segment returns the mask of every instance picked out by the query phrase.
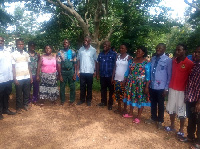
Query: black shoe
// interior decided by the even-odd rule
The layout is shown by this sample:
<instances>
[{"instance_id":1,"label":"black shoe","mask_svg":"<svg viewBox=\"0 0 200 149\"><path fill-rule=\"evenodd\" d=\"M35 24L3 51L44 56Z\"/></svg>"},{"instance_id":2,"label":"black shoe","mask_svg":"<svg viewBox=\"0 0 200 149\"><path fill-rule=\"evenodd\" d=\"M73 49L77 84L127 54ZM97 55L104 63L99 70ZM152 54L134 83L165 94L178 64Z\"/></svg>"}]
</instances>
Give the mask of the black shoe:
<instances>
[{"instance_id":1,"label":"black shoe","mask_svg":"<svg viewBox=\"0 0 200 149\"><path fill-rule=\"evenodd\" d=\"M80 101L76 104L79 105L80 105L84 103L83 101Z\"/></svg>"},{"instance_id":2,"label":"black shoe","mask_svg":"<svg viewBox=\"0 0 200 149\"><path fill-rule=\"evenodd\" d=\"M91 102L87 102L87 106L91 106Z\"/></svg>"},{"instance_id":3,"label":"black shoe","mask_svg":"<svg viewBox=\"0 0 200 149\"><path fill-rule=\"evenodd\" d=\"M98 104L96 105L102 107L106 106L104 103L100 103Z\"/></svg>"},{"instance_id":4,"label":"black shoe","mask_svg":"<svg viewBox=\"0 0 200 149\"><path fill-rule=\"evenodd\" d=\"M0 120L4 120L2 119L4 118L2 114L0 114Z\"/></svg>"},{"instance_id":5,"label":"black shoe","mask_svg":"<svg viewBox=\"0 0 200 149\"><path fill-rule=\"evenodd\" d=\"M3 114L14 115L17 113L10 111L9 109L5 111L3 111Z\"/></svg>"},{"instance_id":6,"label":"black shoe","mask_svg":"<svg viewBox=\"0 0 200 149\"><path fill-rule=\"evenodd\" d=\"M112 106L108 106L108 110L112 110Z\"/></svg>"}]
</instances>

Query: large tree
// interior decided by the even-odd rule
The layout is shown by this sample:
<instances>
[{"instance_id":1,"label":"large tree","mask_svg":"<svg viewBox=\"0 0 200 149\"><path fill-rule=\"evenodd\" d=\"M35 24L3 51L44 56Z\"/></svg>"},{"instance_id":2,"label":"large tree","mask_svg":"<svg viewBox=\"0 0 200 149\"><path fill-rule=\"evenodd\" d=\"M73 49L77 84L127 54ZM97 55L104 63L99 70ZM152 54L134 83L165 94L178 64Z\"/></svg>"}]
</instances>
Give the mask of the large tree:
<instances>
[{"instance_id":1,"label":"large tree","mask_svg":"<svg viewBox=\"0 0 200 149\"><path fill-rule=\"evenodd\" d=\"M122 38L122 37L127 39L132 40L132 35L128 36L124 35L130 33L134 34L134 31L130 32L133 28L140 35L144 34L145 37L147 32L146 31L149 26L150 26L150 22L154 22L153 21L148 12L150 7L158 5L161 0L150 1L148 0L72 0L46 0L46 3L39 3L40 0L26 0L28 6L36 11L44 10L45 11L52 12L54 15L53 19L51 19L51 23L56 20L60 21L56 23L59 24L58 28L54 28L54 30L59 28L62 21L55 18L62 16L66 16L70 25L71 26L66 26L65 30L66 30L68 34L71 28L76 32L78 29L78 36L77 41L81 41L78 39L83 39L84 36L89 35L92 37L92 43L97 49L99 52L100 45L106 40L110 39L112 35L115 39L115 41L119 40L115 38L117 34L120 35L116 38ZM153 24L153 25L157 24L159 27L162 22L159 25L159 21ZM136 39L138 37L135 33L134 38Z\"/></svg>"}]
</instances>

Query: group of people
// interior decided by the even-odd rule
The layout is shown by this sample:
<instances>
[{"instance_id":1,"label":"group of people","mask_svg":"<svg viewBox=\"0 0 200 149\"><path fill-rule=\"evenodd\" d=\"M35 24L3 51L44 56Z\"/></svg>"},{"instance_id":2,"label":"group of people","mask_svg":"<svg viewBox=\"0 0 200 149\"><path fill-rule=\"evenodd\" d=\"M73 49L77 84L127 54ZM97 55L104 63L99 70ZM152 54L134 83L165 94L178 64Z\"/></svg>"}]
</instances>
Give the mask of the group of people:
<instances>
[{"instance_id":1,"label":"group of people","mask_svg":"<svg viewBox=\"0 0 200 149\"><path fill-rule=\"evenodd\" d=\"M177 45L174 58L172 59L165 55L166 45L160 42L156 47L156 52L150 62L146 59L147 55L147 48L143 46L137 48L136 53L136 57L132 58L127 52L127 48L126 44L120 45L119 54L111 49L111 42L105 41L103 45L103 50L97 57L96 49L90 45L91 37L84 37L83 45L78 51L77 57L74 50L70 49L70 41L64 38L63 45L65 47L56 54L52 53L52 48L49 44L44 47L45 53L40 56L35 50L35 42L28 42L28 52L24 52L24 42L21 38L16 40L16 46L17 50L11 53L4 49L4 38L0 36L0 119L4 119L2 114L14 115L15 113L9 110L8 105L8 99L12 89L12 82L14 82L16 90L16 113L20 113L23 109L28 111L30 102L35 103L40 99L40 103L43 104L45 99L55 102L59 95L57 80L60 79L60 97L61 105L65 104L66 100L65 93L65 87L68 83L70 90L69 106L75 103L75 84L76 76L80 77L80 100L77 105L85 104L91 107L93 77L100 79L101 91L101 101L97 106L103 107L107 106L108 110L112 110L113 100L118 101L118 108L113 112L122 114L124 118L133 118L133 123L139 124L141 121L141 115L145 105L151 107L151 118L145 121L145 123L156 123L158 129L165 128L162 124L164 121L164 105L165 97L169 96L166 109L170 116L171 124L164 129L167 131L175 131L175 119L176 114L180 120L180 128L177 135L180 141L197 141L193 148L199 148L200 146L200 56L200 47L197 47L192 61L186 57L187 47L181 43ZM187 115L188 118L187 137L184 137L184 123ZM134 107L138 107L138 112L136 116L132 116ZM107 101L107 89L109 89L109 96ZM31 88L33 88L33 92L32 97L30 94ZM130 111L126 109L130 105ZM195 139L195 131L197 135L197 139ZM122 103L125 104L122 110Z\"/></svg>"}]
</instances>

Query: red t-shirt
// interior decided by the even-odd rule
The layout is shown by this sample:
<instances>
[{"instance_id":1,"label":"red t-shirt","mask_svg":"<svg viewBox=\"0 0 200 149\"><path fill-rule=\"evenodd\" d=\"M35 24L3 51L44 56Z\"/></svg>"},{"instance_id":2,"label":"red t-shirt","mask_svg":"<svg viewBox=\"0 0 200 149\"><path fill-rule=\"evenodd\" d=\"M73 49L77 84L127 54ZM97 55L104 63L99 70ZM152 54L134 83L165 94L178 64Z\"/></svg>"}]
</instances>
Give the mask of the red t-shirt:
<instances>
[{"instance_id":1,"label":"red t-shirt","mask_svg":"<svg viewBox=\"0 0 200 149\"><path fill-rule=\"evenodd\" d=\"M172 65L172 74L169 86L169 88L171 88L178 91L184 91L186 86L187 81L192 68L193 68L193 62L186 57L184 60L179 63L178 64L176 59L173 60Z\"/></svg>"}]
</instances>

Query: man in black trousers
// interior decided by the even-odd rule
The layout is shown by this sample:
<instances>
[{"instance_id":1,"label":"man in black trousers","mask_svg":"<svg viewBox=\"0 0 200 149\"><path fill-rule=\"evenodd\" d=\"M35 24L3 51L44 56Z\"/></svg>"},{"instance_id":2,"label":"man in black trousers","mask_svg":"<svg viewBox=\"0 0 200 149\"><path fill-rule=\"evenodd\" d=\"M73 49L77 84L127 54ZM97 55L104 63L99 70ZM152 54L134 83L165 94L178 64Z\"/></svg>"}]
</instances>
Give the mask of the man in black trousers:
<instances>
[{"instance_id":1,"label":"man in black trousers","mask_svg":"<svg viewBox=\"0 0 200 149\"><path fill-rule=\"evenodd\" d=\"M10 52L5 50L4 47L4 38L2 37L0 37L0 71L0 120L2 120L4 118L2 114L14 115L15 113L9 110L8 108L9 104L8 106L9 95L11 94L12 90L12 83L13 79L12 68L12 60Z\"/></svg>"},{"instance_id":2,"label":"man in black trousers","mask_svg":"<svg viewBox=\"0 0 200 149\"><path fill-rule=\"evenodd\" d=\"M111 44L109 41L105 41L103 47L104 47L102 52L99 55L97 61L97 78L98 80L100 75L101 93L101 103L98 104L98 106L107 106L108 103L108 110L112 110L113 101L112 97L114 90L114 86L111 81L112 81L112 75L116 60L116 52L112 51L111 48ZM109 90L109 99L107 104L107 102L107 87Z\"/></svg>"}]
</instances>

